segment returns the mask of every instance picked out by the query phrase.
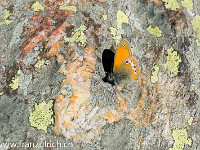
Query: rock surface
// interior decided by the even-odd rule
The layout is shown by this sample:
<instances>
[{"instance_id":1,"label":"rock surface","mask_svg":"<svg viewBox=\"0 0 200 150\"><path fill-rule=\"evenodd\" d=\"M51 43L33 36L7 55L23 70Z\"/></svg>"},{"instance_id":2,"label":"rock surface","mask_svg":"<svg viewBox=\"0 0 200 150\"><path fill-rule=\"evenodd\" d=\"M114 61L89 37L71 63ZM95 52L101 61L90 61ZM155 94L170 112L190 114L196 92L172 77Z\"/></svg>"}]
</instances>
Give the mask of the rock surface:
<instances>
[{"instance_id":1,"label":"rock surface","mask_svg":"<svg viewBox=\"0 0 200 150\"><path fill-rule=\"evenodd\" d=\"M0 148L9 149L70 149L74 150L83 149L101 149L118 150L124 149L142 150L159 149L180 150L184 149L191 150L200 150L200 122L199 118L200 112L200 15L200 2L191 0L80 0L40 0L36 1L30 0L1 0L0 5L0 71ZM117 46L121 40L125 40L129 43L133 57L138 61L140 73L138 78L123 85L112 85L103 81L105 74L102 63L102 54L105 49L110 49L116 52ZM52 100L54 101L54 105L48 112L53 111L53 123L48 125L47 132L31 126L29 119L30 114L35 111L34 104L47 103ZM40 115L44 116L46 112L42 111ZM7 143L15 143L12 145L4 145Z\"/></svg>"}]
</instances>

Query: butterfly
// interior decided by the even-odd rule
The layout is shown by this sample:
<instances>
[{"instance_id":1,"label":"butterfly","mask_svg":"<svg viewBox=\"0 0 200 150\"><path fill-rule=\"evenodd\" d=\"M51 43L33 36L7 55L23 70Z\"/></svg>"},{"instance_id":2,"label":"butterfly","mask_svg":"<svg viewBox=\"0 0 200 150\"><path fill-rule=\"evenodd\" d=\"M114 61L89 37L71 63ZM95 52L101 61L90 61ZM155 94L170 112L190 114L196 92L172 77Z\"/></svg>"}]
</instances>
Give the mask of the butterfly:
<instances>
[{"instance_id":1,"label":"butterfly","mask_svg":"<svg viewBox=\"0 0 200 150\"><path fill-rule=\"evenodd\" d=\"M133 80L138 78L139 74L139 67L137 62L132 56L132 55L128 42L124 40L122 40L119 44L117 49L115 53L109 49L105 49L103 52L102 57L102 61L105 73L106 73L106 75L103 79L103 81L107 82L113 85L123 83L124 81L128 81Z\"/></svg>"}]
</instances>

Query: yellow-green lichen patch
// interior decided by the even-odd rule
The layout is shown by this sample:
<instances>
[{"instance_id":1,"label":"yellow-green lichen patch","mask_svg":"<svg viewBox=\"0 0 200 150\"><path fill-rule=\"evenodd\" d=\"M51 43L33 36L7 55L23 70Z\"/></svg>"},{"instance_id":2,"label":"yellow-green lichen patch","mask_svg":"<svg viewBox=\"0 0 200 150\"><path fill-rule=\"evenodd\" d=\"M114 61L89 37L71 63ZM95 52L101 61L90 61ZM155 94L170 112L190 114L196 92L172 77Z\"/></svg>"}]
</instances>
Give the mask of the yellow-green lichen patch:
<instances>
[{"instance_id":1,"label":"yellow-green lichen patch","mask_svg":"<svg viewBox=\"0 0 200 150\"><path fill-rule=\"evenodd\" d=\"M65 42L69 42L69 43L73 42L77 42L79 45L80 46L84 46L82 47L86 46L86 43L87 39L84 33L85 29L86 31L86 26L84 25L82 25L73 32L72 33L72 37L70 38L66 37L65 40Z\"/></svg>"},{"instance_id":2,"label":"yellow-green lichen patch","mask_svg":"<svg viewBox=\"0 0 200 150\"><path fill-rule=\"evenodd\" d=\"M117 29L123 28L122 27L122 23L128 23L129 20L126 14L120 10L118 10L117 15Z\"/></svg>"},{"instance_id":3,"label":"yellow-green lichen patch","mask_svg":"<svg viewBox=\"0 0 200 150\"><path fill-rule=\"evenodd\" d=\"M61 6L60 5L59 10L69 10L75 12L77 11L77 8L74 6Z\"/></svg>"},{"instance_id":4,"label":"yellow-green lichen patch","mask_svg":"<svg viewBox=\"0 0 200 150\"><path fill-rule=\"evenodd\" d=\"M151 82L154 83L156 83L158 81L158 77L159 67L155 64L154 63L151 77Z\"/></svg>"},{"instance_id":5,"label":"yellow-green lichen patch","mask_svg":"<svg viewBox=\"0 0 200 150\"><path fill-rule=\"evenodd\" d=\"M176 129L174 130L173 131L172 135L175 141L173 147L174 148L169 148L169 150L183 150L185 145L188 144L190 147L192 143L192 140L189 138L188 137L186 129Z\"/></svg>"},{"instance_id":6,"label":"yellow-green lichen patch","mask_svg":"<svg viewBox=\"0 0 200 150\"><path fill-rule=\"evenodd\" d=\"M35 103L35 109L34 111L30 113L29 119L30 125L37 128L38 129L45 130L43 131L47 132L47 126L51 124L53 124L54 120L53 122L53 116L52 118L53 112L52 108L53 106L53 100L51 100L46 104L44 101L37 105L37 103Z\"/></svg>"},{"instance_id":7,"label":"yellow-green lichen patch","mask_svg":"<svg viewBox=\"0 0 200 150\"><path fill-rule=\"evenodd\" d=\"M164 3L165 1L165 7L175 11L178 11L180 8L180 6L178 2L176 1L178 0L163 0Z\"/></svg>"},{"instance_id":8,"label":"yellow-green lichen patch","mask_svg":"<svg viewBox=\"0 0 200 150\"><path fill-rule=\"evenodd\" d=\"M107 15L102 15L103 19L106 20L107 20Z\"/></svg>"},{"instance_id":9,"label":"yellow-green lichen patch","mask_svg":"<svg viewBox=\"0 0 200 150\"><path fill-rule=\"evenodd\" d=\"M162 35L162 31L157 27L156 27L153 29L151 25L146 29L150 34L157 36L155 37L161 37Z\"/></svg>"},{"instance_id":10,"label":"yellow-green lichen patch","mask_svg":"<svg viewBox=\"0 0 200 150\"><path fill-rule=\"evenodd\" d=\"M112 36L112 37L115 41L115 42L117 46L120 42L121 37L122 39L121 34L119 35L117 35L117 29L112 27L108 28L110 29L110 33Z\"/></svg>"},{"instance_id":11,"label":"yellow-green lichen patch","mask_svg":"<svg viewBox=\"0 0 200 150\"><path fill-rule=\"evenodd\" d=\"M191 0L185 0L181 1L182 5L187 8L192 9L193 9L193 1Z\"/></svg>"},{"instance_id":12,"label":"yellow-green lichen patch","mask_svg":"<svg viewBox=\"0 0 200 150\"><path fill-rule=\"evenodd\" d=\"M200 44L197 38L196 41L197 46L200 46Z\"/></svg>"},{"instance_id":13,"label":"yellow-green lichen patch","mask_svg":"<svg viewBox=\"0 0 200 150\"><path fill-rule=\"evenodd\" d=\"M170 77L173 77L177 75L179 71L178 68L179 70L179 64L181 61L181 59L177 53L177 51L174 51L173 48L169 48L171 49L167 49L167 54L168 54L167 58L166 69L167 72Z\"/></svg>"},{"instance_id":14,"label":"yellow-green lichen patch","mask_svg":"<svg viewBox=\"0 0 200 150\"><path fill-rule=\"evenodd\" d=\"M200 40L200 16L198 15L196 15L194 20L191 21L191 22L193 26L193 30L198 33L197 34L197 35Z\"/></svg>"},{"instance_id":15,"label":"yellow-green lichen patch","mask_svg":"<svg viewBox=\"0 0 200 150\"><path fill-rule=\"evenodd\" d=\"M3 14L0 18L4 19L2 20L4 21L0 22L0 25L5 25L3 24L7 25L11 23L12 22L14 21L10 20L7 20L7 19L10 15L10 10L9 12L6 8L4 15Z\"/></svg>"},{"instance_id":16,"label":"yellow-green lichen patch","mask_svg":"<svg viewBox=\"0 0 200 150\"><path fill-rule=\"evenodd\" d=\"M32 11L40 11L40 10L44 11L44 7L37 1L30 7L34 10Z\"/></svg>"},{"instance_id":17,"label":"yellow-green lichen patch","mask_svg":"<svg viewBox=\"0 0 200 150\"><path fill-rule=\"evenodd\" d=\"M188 119L188 124L191 126L192 125L193 117L190 117L189 121Z\"/></svg>"},{"instance_id":18,"label":"yellow-green lichen patch","mask_svg":"<svg viewBox=\"0 0 200 150\"><path fill-rule=\"evenodd\" d=\"M4 94L4 92L0 92L0 96Z\"/></svg>"},{"instance_id":19,"label":"yellow-green lichen patch","mask_svg":"<svg viewBox=\"0 0 200 150\"><path fill-rule=\"evenodd\" d=\"M45 60L40 60L33 66L36 68L41 68L42 64L43 66L45 62Z\"/></svg>"},{"instance_id":20,"label":"yellow-green lichen patch","mask_svg":"<svg viewBox=\"0 0 200 150\"><path fill-rule=\"evenodd\" d=\"M19 70L18 70L16 75L12 78L11 83L8 85L10 86L12 90L16 90L18 88L19 84L19 76L21 72L20 67Z\"/></svg>"},{"instance_id":21,"label":"yellow-green lichen patch","mask_svg":"<svg viewBox=\"0 0 200 150\"><path fill-rule=\"evenodd\" d=\"M130 50L131 48L131 53L134 54L134 50L131 46Z\"/></svg>"}]
</instances>

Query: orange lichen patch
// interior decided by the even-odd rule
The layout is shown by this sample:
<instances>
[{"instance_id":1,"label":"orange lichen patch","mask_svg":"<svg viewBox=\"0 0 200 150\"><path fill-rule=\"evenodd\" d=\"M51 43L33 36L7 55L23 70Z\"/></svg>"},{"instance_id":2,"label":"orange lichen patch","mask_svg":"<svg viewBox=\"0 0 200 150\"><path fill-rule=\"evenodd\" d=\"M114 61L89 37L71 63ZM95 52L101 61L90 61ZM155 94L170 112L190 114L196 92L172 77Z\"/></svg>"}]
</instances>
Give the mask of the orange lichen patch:
<instances>
[{"instance_id":1,"label":"orange lichen patch","mask_svg":"<svg viewBox=\"0 0 200 150\"><path fill-rule=\"evenodd\" d=\"M26 54L28 52L32 52L34 50L34 46L35 48L38 44L40 42L47 38L48 33L52 30L48 28L47 29L43 29L39 31L38 31L31 36L28 40L26 40L22 47L22 52L20 56L20 58L23 58Z\"/></svg>"},{"instance_id":2,"label":"orange lichen patch","mask_svg":"<svg viewBox=\"0 0 200 150\"><path fill-rule=\"evenodd\" d=\"M147 2L153 2L158 5L163 6L163 2L160 0L144 0Z\"/></svg>"},{"instance_id":3,"label":"orange lichen patch","mask_svg":"<svg viewBox=\"0 0 200 150\"><path fill-rule=\"evenodd\" d=\"M66 115L72 119L77 119L77 112L79 111L80 107L81 106L75 103L72 104L69 104L68 108L65 112Z\"/></svg>"},{"instance_id":4,"label":"orange lichen patch","mask_svg":"<svg viewBox=\"0 0 200 150\"><path fill-rule=\"evenodd\" d=\"M134 121L137 127L141 127L144 121L140 116L144 115L143 114L143 110L142 109L144 108L145 104L143 101L144 100L140 100L138 104L137 105L136 109L130 112L128 116L126 117L129 119L133 121L133 123Z\"/></svg>"},{"instance_id":5,"label":"orange lichen patch","mask_svg":"<svg viewBox=\"0 0 200 150\"><path fill-rule=\"evenodd\" d=\"M83 56L80 55L76 52L71 49L69 50L72 51L70 56L69 56L67 64L63 65L58 72L62 72L66 77L61 85L61 89L65 87L65 84L71 84L71 87L73 91L73 96L69 98L65 99L65 105L62 104L64 103L60 103L60 98L62 98L62 96L57 96L57 97L54 109L55 111L55 125L54 130L58 133L66 134L61 132L60 128L65 128L65 126L69 127L69 124L75 124L74 121L76 121L78 117L78 115L81 115L79 110L81 110L82 114L85 113L82 111L87 111L90 95L90 84L91 86L90 80L92 77L93 73L91 73L91 70L94 70L96 60L94 54L93 49L91 46L87 45L83 50L84 50L84 52ZM78 56L83 58L83 63L78 60ZM72 55L72 58L76 56L77 58L74 62L70 58ZM67 103L68 107L65 107ZM58 116L64 116L62 117L56 117ZM87 72L88 70L89 67L89 72ZM82 109L85 108L85 110Z\"/></svg>"},{"instance_id":6,"label":"orange lichen patch","mask_svg":"<svg viewBox=\"0 0 200 150\"><path fill-rule=\"evenodd\" d=\"M59 95L55 98L58 99L60 104L63 105L65 104L66 99L63 95Z\"/></svg>"},{"instance_id":7,"label":"orange lichen patch","mask_svg":"<svg viewBox=\"0 0 200 150\"><path fill-rule=\"evenodd\" d=\"M69 10L58 10L58 9L61 4L60 2L45 0L47 1L43 1L45 9L48 13L48 17L43 13L39 12L35 12L32 18L30 20L29 18L30 25L24 27L24 31L21 35L21 37L27 36L28 38L27 39L22 46L22 52L20 56L23 59L27 52L32 52L34 51L34 47L38 46L38 42L46 43L45 47L44 48L50 51L48 54L54 54L55 56L57 45L57 43L61 40L64 35L66 31L66 27L67 27L71 26L66 22L65 21L67 17L73 17L74 12ZM51 29L54 28L53 30Z\"/></svg>"},{"instance_id":8,"label":"orange lichen patch","mask_svg":"<svg viewBox=\"0 0 200 150\"><path fill-rule=\"evenodd\" d=\"M117 112L116 111L114 112L108 112L108 113L104 115L104 120L110 122L108 123L112 123L119 120L121 118Z\"/></svg>"},{"instance_id":9,"label":"orange lichen patch","mask_svg":"<svg viewBox=\"0 0 200 150\"><path fill-rule=\"evenodd\" d=\"M56 49L57 49L59 45L58 44L63 37L65 33L65 28L70 26L70 24L68 22L64 21L61 25L54 29L53 30L51 33L50 37L48 38L48 42L46 46L46 48L50 48L49 52L47 53L50 54L54 54L56 53Z\"/></svg>"},{"instance_id":10,"label":"orange lichen patch","mask_svg":"<svg viewBox=\"0 0 200 150\"><path fill-rule=\"evenodd\" d=\"M57 58L58 59L56 59L59 63L64 61L65 60L63 56L62 55L58 53L57 48L54 47L55 51L52 52L52 54L55 54ZM59 47L58 45L59 49L61 45L60 44L60 43L58 43Z\"/></svg>"},{"instance_id":11,"label":"orange lichen patch","mask_svg":"<svg viewBox=\"0 0 200 150\"><path fill-rule=\"evenodd\" d=\"M121 95L119 91L116 92L116 97L119 103L118 110L121 111L126 112L128 109L128 107L125 101L125 100Z\"/></svg>"},{"instance_id":12,"label":"orange lichen patch","mask_svg":"<svg viewBox=\"0 0 200 150\"><path fill-rule=\"evenodd\" d=\"M64 127L69 130L70 129L74 127L75 125L74 124L70 122L71 123L66 123L64 120L63 125Z\"/></svg>"},{"instance_id":13,"label":"orange lichen patch","mask_svg":"<svg viewBox=\"0 0 200 150\"><path fill-rule=\"evenodd\" d=\"M60 41L63 37L65 33L65 28L69 26L70 26L70 24L64 21L63 23L56 28L52 30L52 33L50 28L45 28L41 30L38 31L34 34L23 44L22 48L22 52L20 58L23 58L26 54L28 52L33 52L34 48L35 47L37 46L39 42L48 41L46 45L45 44L45 49L50 49L48 53L48 54L52 54L56 55L57 53L57 48L59 48L59 43ZM50 37L46 37L49 35L50 33Z\"/></svg>"}]
</instances>

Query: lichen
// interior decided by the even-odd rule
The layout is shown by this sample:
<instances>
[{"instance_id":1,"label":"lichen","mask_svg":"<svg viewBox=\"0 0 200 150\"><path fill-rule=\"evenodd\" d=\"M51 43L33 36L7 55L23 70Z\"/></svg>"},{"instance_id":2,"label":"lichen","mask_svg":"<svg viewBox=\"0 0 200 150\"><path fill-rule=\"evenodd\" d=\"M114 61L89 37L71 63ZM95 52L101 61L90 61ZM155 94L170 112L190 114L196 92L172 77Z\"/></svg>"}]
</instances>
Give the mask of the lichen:
<instances>
[{"instance_id":1,"label":"lichen","mask_svg":"<svg viewBox=\"0 0 200 150\"><path fill-rule=\"evenodd\" d=\"M188 119L188 124L191 126L192 125L193 117L190 117L189 121Z\"/></svg>"},{"instance_id":2,"label":"lichen","mask_svg":"<svg viewBox=\"0 0 200 150\"><path fill-rule=\"evenodd\" d=\"M185 0L181 1L182 5L187 8L192 9L193 9L193 1L191 0Z\"/></svg>"},{"instance_id":3,"label":"lichen","mask_svg":"<svg viewBox=\"0 0 200 150\"><path fill-rule=\"evenodd\" d=\"M43 66L45 62L45 60L40 60L33 66L36 68L41 68L42 64Z\"/></svg>"},{"instance_id":4,"label":"lichen","mask_svg":"<svg viewBox=\"0 0 200 150\"><path fill-rule=\"evenodd\" d=\"M69 42L69 43L73 42L77 42L79 46L81 46L85 47L86 45L87 38L84 33L85 29L86 31L86 26L84 25L82 25L73 32L72 33L72 37L70 38L66 37L65 40L65 42Z\"/></svg>"},{"instance_id":5,"label":"lichen","mask_svg":"<svg viewBox=\"0 0 200 150\"><path fill-rule=\"evenodd\" d=\"M196 44L199 48L200 44L197 38L196 40Z\"/></svg>"},{"instance_id":6,"label":"lichen","mask_svg":"<svg viewBox=\"0 0 200 150\"><path fill-rule=\"evenodd\" d=\"M126 14L120 10L118 10L117 15L117 29L121 29L122 27L122 23L128 23L129 20Z\"/></svg>"},{"instance_id":7,"label":"lichen","mask_svg":"<svg viewBox=\"0 0 200 150\"><path fill-rule=\"evenodd\" d=\"M121 34L119 35L117 35L117 29L112 27L108 28L110 29L110 33L112 36L112 37L115 41L116 45L118 45L119 44L122 37L121 38Z\"/></svg>"},{"instance_id":8,"label":"lichen","mask_svg":"<svg viewBox=\"0 0 200 150\"><path fill-rule=\"evenodd\" d=\"M4 94L4 92L0 92L0 96Z\"/></svg>"},{"instance_id":9,"label":"lichen","mask_svg":"<svg viewBox=\"0 0 200 150\"><path fill-rule=\"evenodd\" d=\"M193 30L198 33L197 34L197 35L200 40L200 16L198 15L196 15L194 20L191 21L191 22L193 26Z\"/></svg>"},{"instance_id":10,"label":"lichen","mask_svg":"<svg viewBox=\"0 0 200 150\"><path fill-rule=\"evenodd\" d=\"M77 11L77 8L74 6L61 6L60 5L59 10L69 10L75 12Z\"/></svg>"},{"instance_id":11,"label":"lichen","mask_svg":"<svg viewBox=\"0 0 200 150\"><path fill-rule=\"evenodd\" d=\"M3 24L7 25L11 23L12 22L14 21L10 20L7 20L7 19L10 15L10 10L9 12L6 8L4 15L3 15L0 17L4 20L1 22L0 21L0 25L5 25Z\"/></svg>"},{"instance_id":12,"label":"lichen","mask_svg":"<svg viewBox=\"0 0 200 150\"><path fill-rule=\"evenodd\" d=\"M107 15L102 15L103 19L106 20L107 20Z\"/></svg>"},{"instance_id":13,"label":"lichen","mask_svg":"<svg viewBox=\"0 0 200 150\"><path fill-rule=\"evenodd\" d=\"M165 7L175 11L178 11L180 8L180 6L178 2L176 1L178 0L163 0L164 3L165 1Z\"/></svg>"},{"instance_id":14,"label":"lichen","mask_svg":"<svg viewBox=\"0 0 200 150\"><path fill-rule=\"evenodd\" d=\"M37 1L30 7L34 10L32 11L40 11L40 10L44 11L44 7Z\"/></svg>"},{"instance_id":15,"label":"lichen","mask_svg":"<svg viewBox=\"0 0 200 150\"><path fill-rule=\"evenodd\" d=\"M188 137L186 129L177 129L173 130L173 131L172 135L175 141L173 147L174 148L169 148L169 150L182 150L184 149L184 145L187 144L190 146L191 146L192 142L193 141L189 138Z\"/></svg>"},{"instance_id":16,"label":"lichen","mask_svg":"<svg viewBox=\"0 0 200 150\"><path fill-rule=\"evenodd\" d=\"M151 82L154 83L158 81L158 77L159 67L155 64L154 63L153 67L151 79Z\"/></svg>"},{"instance_id":17,"label":"lichen","mask_svg":"<svg viewBox=\"0 0 200 150\"><path fill-rule=\"evenodd\" d=\"M167 55L168 53L166 67L167 72L170 77L173 77L177 75L179 71L178 68L179 70L179 64L181 61L181 59L177 53L177 51L174 51L173 48L169 48L171 49L167 49Z\"/></svg>"},{"instance_id":18,"label":"lichen","mask_svg":"<svg viewBox=\"0 0 200 150\"><path fill-rule=\"evenodd\" d=\"M21 72L20 67L19 70L18 70L16 75L11 79L11 83L8 85L10 86L12 90L16 90L18 88L19 84L19 76Z\"/></svg>"},{"instance_id":19,"label":"lichen","mask_svg":"<svg viewBox=\"0 0 200 150\"><path fill-rule=\"evenodd\" d=\"M156 27L153 29L151 25L146 29L150 34L157 36L155 37L161 37L162 33L162 31L157 27Z\"/></svg>"},{"instance_id":20,"label":"lichen","mask_svg":"<svg viewBox=\"0 0 200 150\"><path fill-rule=\"evenodd\" d=\"M110 33L112 36L112 37L115 41L116 45L118 45L119 44L122 37L121 34L119 34L117 35L118 28L119 29L123 28L122 27L122 23L128 23L129 20L125 13L120 10L118 10L117 13L117 18L116 22L117 24L117 28L112 27L108 28L110 29Z\"/></svg>"},{"instance_id":21,"label":"lichen","mask_svg":"<svg viewBox=\"0 0 200 150\"><path fill-rule=\"evenodd\" d=\"M53 122L54 122L52 117L53 113L52 106L53 108L53 100L51 100L46 104L44 101L37 105L37 103L35 103L35 109L34 111L30 113L29 119L30 125L37 128L38 129L44 130L47 134L47 127L49 124L53 124Z\"/></svg>"}]
</instances>

